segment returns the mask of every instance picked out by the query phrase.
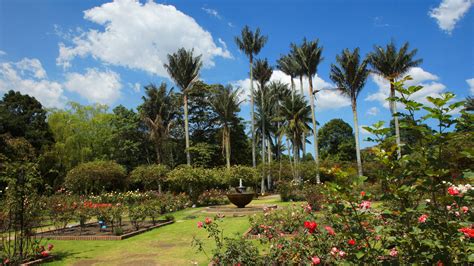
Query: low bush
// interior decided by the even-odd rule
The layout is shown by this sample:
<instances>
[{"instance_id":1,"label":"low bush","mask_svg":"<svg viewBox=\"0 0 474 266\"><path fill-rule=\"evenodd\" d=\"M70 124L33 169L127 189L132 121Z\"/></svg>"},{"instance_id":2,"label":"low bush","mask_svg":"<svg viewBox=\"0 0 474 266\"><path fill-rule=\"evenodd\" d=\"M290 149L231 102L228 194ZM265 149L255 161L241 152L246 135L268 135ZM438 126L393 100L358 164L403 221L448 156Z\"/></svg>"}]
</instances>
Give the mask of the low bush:
<instances>
[{"instance_id":1,"label":"low bush","mask_svg":"<svg viewBox=\"0 0 474 266\"><path fill-rule=\"evenodd\" d=\"M205 190L199 197L198 200L198 205L201 206L221 205L228 204L229 202L225 192L221 190L215 189Z\"/></svg>"},{"instance_id":2,"label":"low bush","mask_svg":"<svg viewBox=\"0 0 474 266\"><path fill-rule=\"evenodd\" d=\"M65 185L68 190L78 194L89 194L93 193L97 194L104 191L124 190L126 186L126 171L124 167L112 161L95 161L93 162L84 163L75 167L68 172L65 179Z\"/></svg>"},{"instance_id":3,"label":"low bush","mask_svg":"<svg viewBox=\"0 0 474 266\"><path fill-rule=\"evenodd\" d=\"M199 167L195 167L181 166L174 169L168 173L167 180L170 184L176 191L185 192L189 194L191 201L197 205L199 196L207 189L215 187L217 182L217 178L214 171Z\"/></svg>"},{"instance_id":4,"label":"low bush","mask_svg":"<svg viewBox=\"0 0 474 266\"><path fill-rule=\"evenodd\" d=\"M149 190L156 190L160 192L162 188L163 184L166 179L166 175L169 171L168 167L164 165L156 164L151 165L143 165L139 166L132 170L129 176L129 183L130 187L134 189Z\"/></svg>"}]
</instances>

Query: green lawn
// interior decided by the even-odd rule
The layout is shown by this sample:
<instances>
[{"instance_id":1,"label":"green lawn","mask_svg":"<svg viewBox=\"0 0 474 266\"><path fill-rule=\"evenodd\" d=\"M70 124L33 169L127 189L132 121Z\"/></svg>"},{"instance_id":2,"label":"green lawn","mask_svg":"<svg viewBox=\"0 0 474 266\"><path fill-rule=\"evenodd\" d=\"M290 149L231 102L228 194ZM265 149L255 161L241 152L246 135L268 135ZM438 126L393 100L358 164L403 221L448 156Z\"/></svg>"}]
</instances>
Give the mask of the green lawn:
<instances>
[{"instance_id":1,"label":"green lawn","mask_svg":"<svg viewBox=\"0 0 474 266\"><path fill-rule=\"evenodd\" d=\"M188 265L197 263L200 265L207 265L209 260L204 254L196 253L191 246L192 239L195 235L206 241L208 249L211 249L205 230L197 229L197 222L213 215L200 212L203 208L196 208L194 209L188 209L173 213L176 219L175 223L142 234L131 238L119 241L47 241L55 245L54 254L60 255L58 259L47 264L50 265L168 265ZM248 217L233 217L229 216L224 218L221 224L225 235L242 234L249 226ZM276 204L283 206L291 204L280 202L278 198L270 198L253 200L252 204ZM194 218L190 218L186 216L197 216Z\"/></svg>"}]
</instances>

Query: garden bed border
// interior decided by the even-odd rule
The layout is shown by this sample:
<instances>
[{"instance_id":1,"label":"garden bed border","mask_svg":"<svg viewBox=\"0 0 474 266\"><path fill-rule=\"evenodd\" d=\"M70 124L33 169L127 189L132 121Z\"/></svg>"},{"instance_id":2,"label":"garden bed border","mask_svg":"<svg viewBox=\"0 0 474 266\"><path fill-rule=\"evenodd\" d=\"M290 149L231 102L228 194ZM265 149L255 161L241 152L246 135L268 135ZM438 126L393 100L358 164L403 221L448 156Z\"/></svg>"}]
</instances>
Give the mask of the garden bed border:
<instances>
[{"instance_id":1,"label":"garden bed border","mask_svg":"<svg viewBox=\"0 0 474 266\"><path fill-rule=\"evenodd\" d=\"M35 236L39 237L54 240L121 240L126 239L139 234L146 232L165 225L171 224L175 222L174 220L170 220L165 222L159 223L155 225L125 234L118 236L113 235L107 236L87 235L89 236L71 236L51 235L42 233ZM47 231L49 232L53 232L59 230L58 228L57 230Z\"/></svg>"}]
</instances>

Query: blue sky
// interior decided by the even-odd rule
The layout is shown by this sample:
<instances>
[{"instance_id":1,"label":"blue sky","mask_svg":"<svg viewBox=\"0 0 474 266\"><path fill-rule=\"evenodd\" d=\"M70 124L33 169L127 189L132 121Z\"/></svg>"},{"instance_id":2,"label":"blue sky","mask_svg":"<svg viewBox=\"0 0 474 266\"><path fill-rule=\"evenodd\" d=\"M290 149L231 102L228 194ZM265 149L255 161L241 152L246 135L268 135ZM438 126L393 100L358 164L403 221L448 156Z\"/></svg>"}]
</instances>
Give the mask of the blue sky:
<instances>
[{"instance_id":1,"label":"blue sky","mask_svg":"<svg viewBox=\"0 0 474 266\"><path fill-rule=\"evenodd\" d=\"M329 0L325 1L167 1L136 2L131 0L111 1L35 0L1 0L0 5L0 95L11 89L32 95L49 107L64 107L69 100L87 104L101 102L112 107L121 104L133 109L140 103L143 92L142 86L151 83L170 82L162 66L166 59L165 55L181 47L192 48L204 55L205 67L200 77L208 83L233 84L248 92L248 60L238 49L233 40L244 25L258 27L270 38L258 57L267 58L274 65L279 56L288 52L290 42L300 43L303 37L311 39L319 38L324 58L318 69L317 87L331 87L329 68L335 57L342 49L360 47L362 54L370 52L375 44L384 45L393 39L399 46L408 40L412 48L418 48L418 57L424 60L420 67L410 71L415 83L424 85L425 89L417 97L422 100L426 95L435 95L447 91L456 92L459 100L474 93L474 0L414 1L409 0L395 1L382 0L360 1ZM359 120L361 125L368 125L380 120L388 120L388 110L384 102L387 84L377 77L371 77L359 98ZM352 115L348 100L332 91L323 91L317 100L317 119L323 124L332 118L341 118L352 124ZM289 81L281 72L276 71L271 79ZM249 104L243 104L241 116L249 118Z\"/></svg>"}]
</instances>

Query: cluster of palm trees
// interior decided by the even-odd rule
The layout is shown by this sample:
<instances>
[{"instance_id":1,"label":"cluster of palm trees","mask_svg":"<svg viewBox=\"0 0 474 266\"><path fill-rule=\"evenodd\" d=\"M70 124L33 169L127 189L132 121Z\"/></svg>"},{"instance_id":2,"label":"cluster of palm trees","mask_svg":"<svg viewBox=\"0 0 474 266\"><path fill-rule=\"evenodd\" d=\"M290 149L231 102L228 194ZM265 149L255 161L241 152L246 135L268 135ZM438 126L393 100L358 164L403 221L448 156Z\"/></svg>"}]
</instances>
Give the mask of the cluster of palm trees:
<instances>
[{"instance_id":1,"label":"cluster of palm trees","mask_svg":"<svg viewBox=\"0 0 474 266\"><path fill-rule=\"evenodd\" d=\"M315 97L323 88L314 88L313 79L317 72L319 64L323 61L322 53L323 49L318 40L308 40L304 38L301 44L290 43L290 53L280 57L277 61L276 67L289 76L291 81L289 85L281 82L270 82L273 70L268 60L255 58L266 44L268 37L261 34L259 27L254 32L246 25L235 39L236 44L249 59L250 75L251 131L253 167L257 167L257 145L261 145L261 163L271 163L273 157L280 159L283 151L283 137L286 141L286 146L290 159L295 166L300 159L300 152L305 155L308 135L313 134L315 168L319 169L319 157ZM395 124L398 158L402 155L396 106L393 100L395 93L393 82L407 73L410 68L417 66L421 63L421 59L414 59L417 49L410 50L407 42L400 49L392 42L385 46L375 46L374 51L362 59L358 48L353 50L345 49L335 58L335 63L331 65L330 78L336 85L335 89L350 98L353 112L358 171L358 175L363 175L359 139L357 111L357 99L370 73L378 74L390 82L390 108ZM168 55L168 63L164 65L170 76L179 87L183 95L187 162L190 166L188 116L187 99L189 91L198 80L202 64L200 56L194 56L193 51L182 48L175 53ZM231 148L230 143L230 121L235 113L239 111L239 96L240 90L227 86L216 91L210 102L218 116L222 127L223 145L226 157L226 166L230 167ZM271 175L263 173L261 188L263 193L265 186L265 176L267 188L271 188ZM309 106L303 92L303 80L305 76L308 82ZM301 89L297 92L294 80L299 78ZM317 182L321 181L318 172L316 178ZM258 86L254 89L254 80ZM294 177L298 179L297 172Z\"/></svg>"}]
</instances>

